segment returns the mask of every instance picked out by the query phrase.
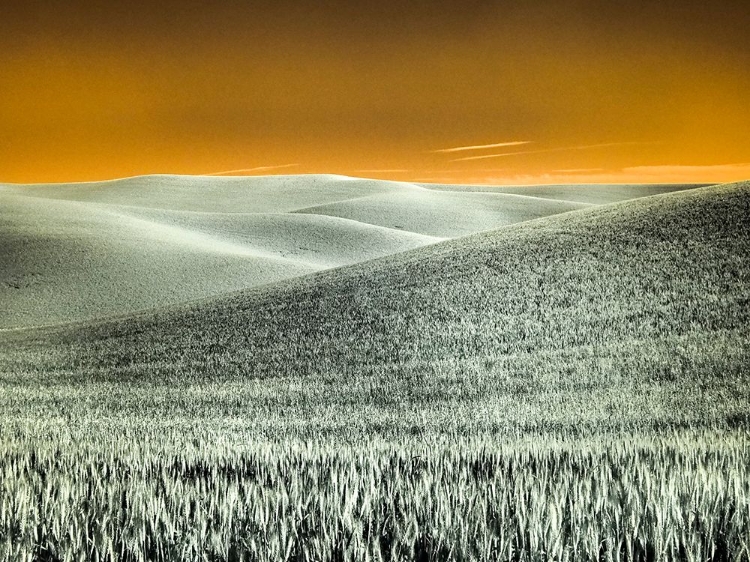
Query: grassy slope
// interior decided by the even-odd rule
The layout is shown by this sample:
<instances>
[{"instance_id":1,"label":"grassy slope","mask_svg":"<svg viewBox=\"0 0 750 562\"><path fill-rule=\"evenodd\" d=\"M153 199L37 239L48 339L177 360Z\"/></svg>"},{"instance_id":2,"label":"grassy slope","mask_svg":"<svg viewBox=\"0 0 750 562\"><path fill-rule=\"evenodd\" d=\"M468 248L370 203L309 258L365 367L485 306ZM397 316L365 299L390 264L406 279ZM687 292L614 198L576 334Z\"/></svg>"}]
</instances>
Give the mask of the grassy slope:
<instances>
[{"instance_id":1,"label":"grassy slope","mask_svg":"<svg viewBox=\"0 0 750 562\"><path fill-rule=\"evenodd\" d=\"M703 187L710 184L619 184L553 185L490 186L459 186L448 184L418 184L431 190L486 192L522 195L564 201L598 205L607 204L643 197Z\"/></svg>"},{"instance_id":2,"label":"grassy slope","mask_svg":"<svg viewBox=\"0 0 750 562\"><path fill-rule=\"evenodd\" d=\"M586 207L584 203L576 203L503 193L485 192L444 192L437 190L422 189L375 195L311 207L296 211L298 213L313 213L345 218L391 228L396 228L431 236L451 238Z\"/></svg>"},{"instance_id":3,"label":"grassy slope","mask_svg":"<svg viewBox=\"0 0 750 562\"><path fill-rule=\"evenodd\" d=\"M581 205L512 195L433 191L413 184L315 175L238 178L149 176L106 182L48 185L4 185L0 195L0 329L56 323L122 314L221 294L407 250L439 241L434 235L450 237L573 209ZM337 205L350 210L349 214L333 212Z\"/></svg>"},{"instance_id":4,"label":"grassy slope","mask_svg":"<svg viewBox=\"0 0 750 562\"><path fill-rule=\"evenodd\" d=\"M290 259L308 264L317 269L343 266L437 242L443 239L405 231L377 226L342 218L310 214L280 213L204 213L127 208L121 211L123 215L213 236L222 240L284 259Z\"/></svg>"},{"instance_id":5,"label":"grassy slope","mask_svg":"<svg viewBox=\"0 0 750 562\"><path fill-rule=\"evenodd\" d=\"M0 197L0 256L3 265L0 271L0 328L34 325L126 313L135 310L197 299L271 282L327 268L345 265L437 242L436 238L329 217L308 215L175 212L63 201L32 200L20 197Z\"/></svg>"},{"instance_id":6,"label":"grassy slope","mask_svg":"<svg viewBox=\"0 0 750 562\"><path fill-rule=\"evenodd\" d=\"M50 323L115 314L208 296L311 272L319 268L315 265L230 241L213 235L129 216L110 206L96 206L67 201L31 200L20 197L7 196L0 198L0 254L3 266L0 272L0 328Z\"/></svg>"},{"instance_id":7,"label":"grassy slope","mask_svg":"<svg viewBox=\"0 0 750 562\"><path fill-rule=\"evenodd\" d=\"M336 435L401 437L411 434L555 430L580 433L669 426L746 426L750 409L750 321L750 183L741 183L649 198L542 219L224 298L118 321L54 329L0 334L0 375L6 392L0 394L0 405L8 419L75 420L75 427L139 425L241 431L273 437Z\"/></svg>"}]
</instances>

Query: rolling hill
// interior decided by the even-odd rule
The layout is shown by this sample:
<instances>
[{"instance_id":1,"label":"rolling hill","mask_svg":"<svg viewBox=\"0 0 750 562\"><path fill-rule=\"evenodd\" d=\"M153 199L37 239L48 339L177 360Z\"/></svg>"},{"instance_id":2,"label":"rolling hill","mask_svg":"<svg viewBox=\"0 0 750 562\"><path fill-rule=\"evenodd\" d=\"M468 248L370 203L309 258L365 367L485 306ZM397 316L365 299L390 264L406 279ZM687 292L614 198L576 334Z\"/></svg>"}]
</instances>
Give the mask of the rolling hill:
<instances>
[{"instance_id":1,"label":"rolling hill","mask_svg":"<svg viewBox=\"0 0 750 562\"><path fill-rule=\"evenodd\" d=\"M0 455L5 493L0 496L0 551L7 559L240 560L510 560L563 559L602 560L744 560L750 551L747 539L750 490L747 459L750 413L750 182L659 195L558 214L231 293L114 318L0 332ZM75 253L96 212L108 214L95 227L131 237L121 259L152 248L152 236L183 251L251 255L250 261L290 259L316 267L357 258L364 235L395 245L392 235L419 235L324 215L179 210L62 200L43 229L53 241L68 240L67 251L48 259L87 264ZM20 218L11 232L38 231L40 224ZM113 242L90 236L104 244L101 261L111 261ZM351 241L351 246L332 241L331 231ZM306 238L300 249L295 229Z\"/></svg>"},{"instance_id":2,"label":"rolling hill","mask_svg":"<svg viewBox=\"0 0 750 562\"><path fill-rule=\"evenodd\" d=\"M458 191L504 193L586 204L593 204L597 205L614 203L637 198L656 195L700 187L705 187L712 184L593 184L579 185L561 184L539 185L505 186L470 185L460 186L449 184L419 184L430 189L454 192Z\"/></svg>"},{"instance_id":3,"label":"rolling hill","mask_svg":"<svg viewBox=\"0 0 750 562\"><path fill-rule=\"evenodd\" d=\"M60 323L122 314L209 297L392 254L474 232L585 207L586 204L505 193L431 189L413 184L322 175L318 176L279 176L252 178L167 176L148 176L105 182L43 185L2 185L0 200L0 329Z\"/></svg>"},{"instance_id":4,"label":"rolling hill","mask_svg":"<svg viewBox=\"0 0 750 562\"><path fill-rule=\"evenodd\" d=\"M24 417L58 406L82 425L141 419L179 427L197 427L203 422L257 435L399 436L413 432L473 434L524 431L561 431L579 433L679 427L746 427L750 410L750 306L750 183L745 182L651 197L547 217L230 295L116 320L0 334L0 375L16 394L3 396L1 407Z\"/></svg>"}]
</instances>

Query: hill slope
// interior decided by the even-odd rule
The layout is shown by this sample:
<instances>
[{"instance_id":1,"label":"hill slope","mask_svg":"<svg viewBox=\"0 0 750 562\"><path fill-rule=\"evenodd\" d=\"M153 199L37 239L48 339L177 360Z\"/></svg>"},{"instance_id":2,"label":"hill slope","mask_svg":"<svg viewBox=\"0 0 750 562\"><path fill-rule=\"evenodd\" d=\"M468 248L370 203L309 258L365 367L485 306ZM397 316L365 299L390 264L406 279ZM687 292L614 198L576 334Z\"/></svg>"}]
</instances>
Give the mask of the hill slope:
<instances>
[{"instance_id":1,"label":"hill slope","mask_svg":"<svg viewBox=\"0 0 750 562\"><path fill-rule=\"evenodd\" d=\"M123 314L217 295L400 252L452 237L580 208L587 205L504 193L433 190L413 184L322 175L305 176L229 177L148 176L105 182L47 185L3 185L0 190L0 329L57 323Z\"/></svg>"},{"instance_id":2,"label":"hill slope","mask_svg":"<svg viewBox=\"0 0 750 562\"><path fill-rule=\"evenodd\" d=\"M538 185L502 186L459 186L448 184L418 184L433 190L443 190L451 192L466 191L481 193L487 192L528 196L555 200L599 205L608 204L644 197L707 186L711 184L588 184L582 185L560 184Z\"/></svg>"},{"instance_id":3,"label":"hill slope","mask_svg":"<svg viewBox=\"0 0 750 562\"><path fill-rule=\"evenodd\" d=\"M0 272L0 328L60 322L119 314L212 296L413 248L434 242L440 239L329 217L286 214L191 213L43 199L33 200L19 196L7 195L0 198L0 231L2 268Z\"/></svg>"},{"instance_id":4,"label":"hill slope","mask_svg":"<svg viewBox=\"0 0 750 562\"><path fill-rule=\"evenodd\" d=\"M423 189L419 190L405 190L394 193L380 194L300 209L295 213L312 213L344 218L387 227L401 229L430 236L452 238L577 209L585 208L588 204L503 193L462 191L450 192Z\"/></svg>"},{"instance_id":5,"label":"hill slope","mask_svg":"<svg viewBox=\"0 0 750 562\"><path fill-rule=\"evenodd\" d=\"M27 416L52 404L31 389L42 385L77 416L100 423L146 411L149 422L194 425L205 419L243 431L285 434L403 435L405 431L474 432L559 429L584 432L608 429L747 424L750 408L750 306L750 182L653 197L541 219L227 297L117 321L46 330L0 334L0 374L17 392L0 406Z\"/></svg>"},{"instance_id":6,"label":"hill slope","mask_svg":"<svg viewBox=\"0 0 750 562\"><path fill-rule=\"evenodd\" d=\"M235 177L160 175L148 175L109 181L59 184L8 185L5 189L21 194L43 198L83 202L133 206L145 208L205 212L270 212L274 213L287 212L300 208L334 202L350 198L392 192L409 185L411 189L422 189L416 185L373 180L357 180L345 176L325 175L310 175Z\"/></svg>"},{"instance_id":7,"label":"hill slope","mask_svg":"<svg viewBox=\"0 0 750 562\"><path fill-rule=\"evenodd\" d=\"M436 242L437 238L401 229L377 226L378 218L360 214L358 221L309 213L300 216L291 212L302 208L373 196L396 197L391 206L394 212L399 212L398 193L431 191L411 184L355 179L336 176L287 176L252 178L149 176L108 182L50 185L4 186L0 194L0 329L62 322L115 315L213 296L329 268L341 266ZM561 212L573 207L546 204L543 212ZM490 220L474 225L474 230L503 223ZM474 206L467 193L466 213ZM510 209L501 220L509 221ZM444 223L446 217L433 217Z\"/></svg>"}]
</instances>

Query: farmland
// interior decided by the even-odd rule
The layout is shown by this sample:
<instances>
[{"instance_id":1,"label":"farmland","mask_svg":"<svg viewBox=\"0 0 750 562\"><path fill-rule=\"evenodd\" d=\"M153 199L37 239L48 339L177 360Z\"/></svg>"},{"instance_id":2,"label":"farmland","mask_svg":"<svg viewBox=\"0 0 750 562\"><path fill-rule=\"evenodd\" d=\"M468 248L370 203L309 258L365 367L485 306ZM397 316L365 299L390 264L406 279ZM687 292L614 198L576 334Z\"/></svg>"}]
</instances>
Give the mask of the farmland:
<instances>
[{"instance_id":1,"label":"farmland","mask_svg":"<svg viewBox=\"0 0 750 562\"><path fill-rule=\"evenodd\" d=\"M7 559L37 559L152 560L206 559L219 560L548 560L742 560L749 556L750 494L746 435L706 433L579 442L575 447L552 440L496 442L477 440L461 443L373 443L366 449L339 444L308 443L296 446L246 445L241 448L217 441L207 450L171 434L166 438L155 433L143 440L46 441L3 443L3 502L0 508L1 554Z\"/></svg>"},{"instance_id":2,"label":"farmland","mask_svg":"<svg viewBox=\"0 0 750 562\"><path fill-rule=\"evenodd\" d=\"M234 293L114 318L0 333L0 388L2 463L0 538L7 560L36 555L43 559L97 559L336 560L389 559L530 560L747 560L750 496L747 459L750 440L750 258L750 183L739 183L667 194L575 210Z\"/></svg>"}]
</instances>

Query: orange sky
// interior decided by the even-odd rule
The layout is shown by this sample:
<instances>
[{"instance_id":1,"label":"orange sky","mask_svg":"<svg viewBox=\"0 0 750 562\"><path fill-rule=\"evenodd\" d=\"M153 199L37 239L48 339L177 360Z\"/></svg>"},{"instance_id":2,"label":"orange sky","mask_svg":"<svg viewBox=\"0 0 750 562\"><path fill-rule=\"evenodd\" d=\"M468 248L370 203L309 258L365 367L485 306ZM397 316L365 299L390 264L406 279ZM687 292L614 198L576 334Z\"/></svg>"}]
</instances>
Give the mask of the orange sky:
<instances>
[{"instance_id":1,"label":"orange sky","mask_svg":"<svg viewBox=\"0 0 750 562\"><path fill-rule=\"evenodd\" d=\"M750 5L745 1L692 2L687 0L635 2L568 1L546 2L453 1L411 2L385 0L364 6L341 0L315 2L308 0L199 2L195 1L57 2L27 0L14 7L0 7L0 182L26 182L96 180L150 173L332 173L403 180L466 183L495 183L727 181L750 178Z\"/></svg>"}]
</instances>

